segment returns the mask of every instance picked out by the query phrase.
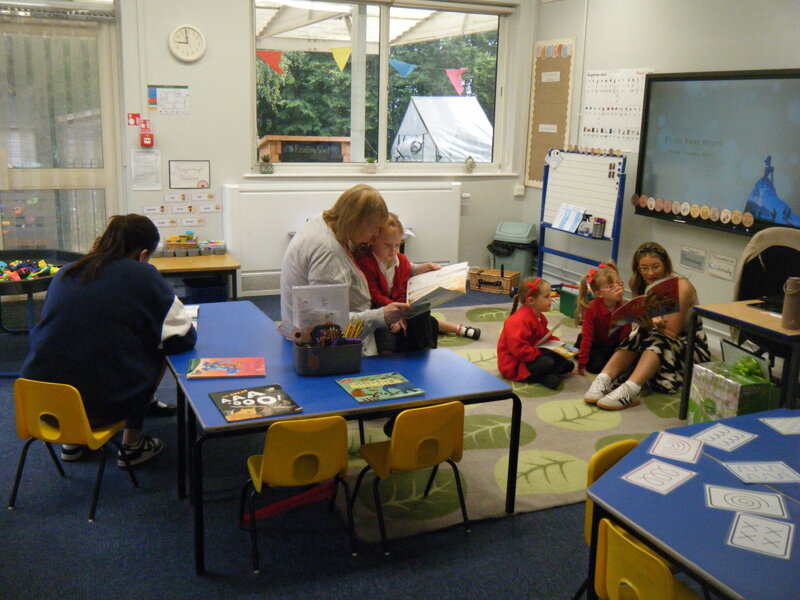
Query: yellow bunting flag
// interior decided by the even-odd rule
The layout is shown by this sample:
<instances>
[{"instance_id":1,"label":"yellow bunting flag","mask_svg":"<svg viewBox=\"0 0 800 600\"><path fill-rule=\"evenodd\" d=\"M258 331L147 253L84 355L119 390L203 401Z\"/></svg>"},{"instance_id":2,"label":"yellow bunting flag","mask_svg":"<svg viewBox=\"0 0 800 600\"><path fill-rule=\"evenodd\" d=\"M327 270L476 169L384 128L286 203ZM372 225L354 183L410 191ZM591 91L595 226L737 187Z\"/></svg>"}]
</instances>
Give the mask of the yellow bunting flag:
<instances>
[{"instance_id":1,"label":"yellow bunting flag","mask_svg":"<svg viewBox=\"0 0 800 600\"><path fill-rule=\"evenodd\" d=\"M340 71L343 71L352 52L352 47L339 47L335 48L332 48L331 51L338 67Z\"/></svg>"}]
</instances>

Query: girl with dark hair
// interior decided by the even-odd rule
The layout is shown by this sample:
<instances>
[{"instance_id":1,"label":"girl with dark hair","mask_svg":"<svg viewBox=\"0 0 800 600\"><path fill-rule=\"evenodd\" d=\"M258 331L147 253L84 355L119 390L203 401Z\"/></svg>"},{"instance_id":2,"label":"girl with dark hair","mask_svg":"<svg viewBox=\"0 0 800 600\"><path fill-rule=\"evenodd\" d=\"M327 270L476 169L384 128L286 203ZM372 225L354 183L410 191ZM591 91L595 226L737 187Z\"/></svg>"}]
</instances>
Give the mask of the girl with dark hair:
<instances>
[{"instance_id":1,"label":"girl with dark hair","mask_svg":"<svg viewBox=\"0 0 800 600\"><path fill-rule=\"evenodd\" d=\"M161 440L141 434L144 418L163 371L164 354L181 352L194 346L196 333L182 304L156 269L147 263L159 240L158 230L151 220L139 214L113 216L106 229L86 256L60 270L54 277L45 299L41 320L31 333L30 351L21 370L24 378L71 385L79 389L91 426L98 427L126 419L123 442L131 464L138 464L156 456L164 448ZM62 446L62 460L78 460L86 449L80 446ZM124 468L124 460L117 463Z\"/></svg>"}]
</instances>

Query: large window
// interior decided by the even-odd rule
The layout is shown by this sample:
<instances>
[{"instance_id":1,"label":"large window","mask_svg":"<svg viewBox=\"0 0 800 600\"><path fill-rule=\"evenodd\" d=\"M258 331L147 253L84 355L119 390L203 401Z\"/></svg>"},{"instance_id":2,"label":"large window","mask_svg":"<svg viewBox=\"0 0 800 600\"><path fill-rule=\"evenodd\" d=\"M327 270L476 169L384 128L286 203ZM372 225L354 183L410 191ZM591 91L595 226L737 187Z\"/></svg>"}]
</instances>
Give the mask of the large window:
<instances>
[{"instance_id":1,"label":"large window","mask_svg":"<svg viewBox=\"0 0 800 600\"><path fill-rule=\"evenodd\" d=\"M497 163L494 153L498 62L502 16L489 12L433 10L439 6L427 1L424 8L413 7L419 2L369 3L292 0L255 0L256 52L257 159L275 162L372 162L463 163L470 158L476 163Z\"/></svg>"}]
</instances>

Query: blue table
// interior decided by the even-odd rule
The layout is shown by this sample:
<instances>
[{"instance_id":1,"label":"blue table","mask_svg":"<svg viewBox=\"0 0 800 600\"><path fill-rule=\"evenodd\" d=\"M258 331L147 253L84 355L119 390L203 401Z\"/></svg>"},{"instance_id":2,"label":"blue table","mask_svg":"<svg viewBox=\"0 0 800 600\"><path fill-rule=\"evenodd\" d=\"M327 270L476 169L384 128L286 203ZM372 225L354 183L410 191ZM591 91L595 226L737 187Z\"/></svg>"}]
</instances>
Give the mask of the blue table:
<instances>
[{"instance_id":1,"label":"blue table","mask_svg":"<svg viewBox=\"0 0 800 600\"><path fill-rule=\"evenodd\" d=\"M589 598L596 598L593 584L595 561L595 540L599 519L606 517L615 520L683 568L690 576L728 598L769 599L800 598L800 483L772 484L745 484L720 462L757 461L782 461L800 473L800 435L782 435L758 419L765 417L800 417L800 411L779 409L760 413L669 429L670 433L690 437L719 422L760 436L730 452L704 445L701 459L695 464L654 456L649 451L658 433L654 433L621 460L589 488L588 495L595 503L589 573ZM795 524L790 559L765 555L726 544L736 512L706 507L704 483L752 491L782 494L789 519L769 518ZM669 493L664 495L625 481L621 477L652 458L698 473Z\"/></svg>"},{"instance_id":2,"label":"blue table","mask_svg":"<svg viewBox=\"0 0 800 600\"><path fill-rule=\"evenodd\" d=\"M198 574L204 574L204 546L202 445L206 439L264 431L276 420L333 415L341 415L348 419L373 418L393 413L398 409L436 404L459 399L466 404L503 400L513 400L506 501L506 512L514 512L521 411L521 402L508 383L494 376L450 350L442 349L362 359L361 375L397 371L426 391L424 395L392 401L358 404L334 380L343 376L303 377L296 374L293 365L292 344L279 335L274 323L249 301L201 304L198 321L198 341L194 350L168 357L168 365L178 384L178 497L185 497L187 442L189 453L190 490L194 511L195 567ZM301 413L232 423L228 423L209 397L210 392L261 385L278 382L304 409ZM189 359L203 357L234 357L238 356L264 356L266 365L267 378L227 378L200 380L186 380Z\"/></svg>"}]
</instances>

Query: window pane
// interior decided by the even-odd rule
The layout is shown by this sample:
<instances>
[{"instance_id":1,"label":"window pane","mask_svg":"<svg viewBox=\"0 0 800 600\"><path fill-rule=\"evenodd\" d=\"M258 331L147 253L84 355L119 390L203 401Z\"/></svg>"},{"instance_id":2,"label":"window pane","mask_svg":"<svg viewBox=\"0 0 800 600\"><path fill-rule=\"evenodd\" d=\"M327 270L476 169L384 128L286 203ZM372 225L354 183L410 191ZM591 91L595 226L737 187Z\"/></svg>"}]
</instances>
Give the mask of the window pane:
<instances>
[{"instance_id":1,"label":"window pane","mask_svg":"<svg viewBox=\"0 0 800 600\"><path fill-rule=\"evenodd\" d=\"M105 229L107 217L104 193L98 190L42 190L38 191L20 191L0 192L0 219L3 245L4 250L48 249L78 252L88 252L98 234Z\"/></svg>"},{"instance_id":2,"label":"window pane","mask_svg":"<svg viewBox=\"0 0 800 600\"><path fill-rule=\"evenodd\" d=\"M390 54L388 136L389 160L397 162L464 162L469 156L476 162L491 162L495 111L499 19L495 16L415 9L391 8L390 13Z\"/></svg>"}]
</instances>

